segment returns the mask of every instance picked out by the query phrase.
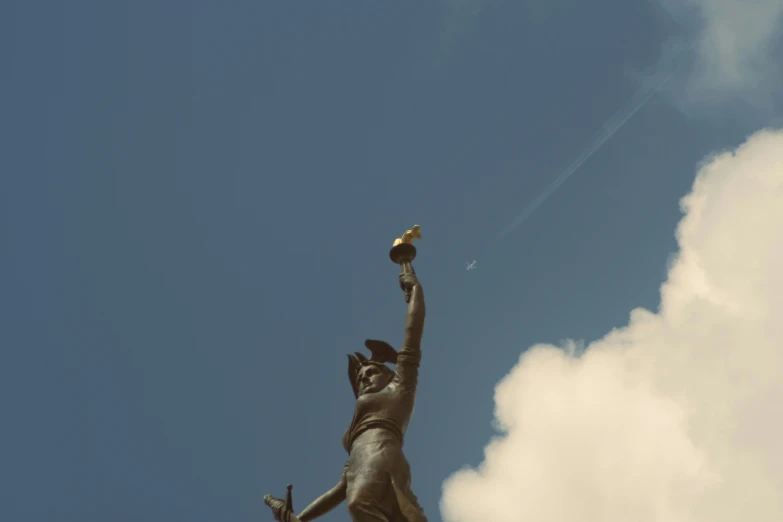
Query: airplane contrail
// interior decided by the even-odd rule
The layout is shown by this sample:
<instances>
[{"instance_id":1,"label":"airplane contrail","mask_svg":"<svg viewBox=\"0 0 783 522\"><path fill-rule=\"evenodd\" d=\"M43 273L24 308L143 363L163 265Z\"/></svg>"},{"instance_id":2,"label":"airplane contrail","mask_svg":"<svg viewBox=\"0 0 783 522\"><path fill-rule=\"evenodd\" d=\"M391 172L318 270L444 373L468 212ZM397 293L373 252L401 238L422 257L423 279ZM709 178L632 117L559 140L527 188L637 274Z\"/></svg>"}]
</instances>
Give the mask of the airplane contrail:
<instances>
[{"instance_id":1,"label":"airplane contrail","mask_svg":"<svg viewBox=\"0 0 783 522\"><path fill-rule=\"evenodd\" d=\"M640 110L644 107L655 94L660 91L673 75L673 72L668 74L664 80L650 91L643 95L643 90L638 91L628 102L605 122L597 137L590 146L585 149L568 167L555 178L551 184L508 225L498 234L498 239L504 238L524 222L542 205L595 153Z\"/></svg>"}]
</instances>

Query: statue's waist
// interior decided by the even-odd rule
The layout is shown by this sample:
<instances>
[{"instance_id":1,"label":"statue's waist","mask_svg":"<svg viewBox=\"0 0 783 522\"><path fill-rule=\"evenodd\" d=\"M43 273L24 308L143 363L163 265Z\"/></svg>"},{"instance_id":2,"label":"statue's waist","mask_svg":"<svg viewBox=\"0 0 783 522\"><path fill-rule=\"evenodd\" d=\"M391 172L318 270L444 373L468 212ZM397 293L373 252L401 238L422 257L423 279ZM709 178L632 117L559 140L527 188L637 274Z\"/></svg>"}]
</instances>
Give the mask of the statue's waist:
<instances>
[{"instance_id":1,"label":"statue's waist","mask_svg":"<svg viewBox=\"0 0 783 522\"><path fill-rule=\"evenodd\" d=\"M371 444L384 441L393 442L402 446L404 434L398 422L390 419L378 418L380 419L371 419L360 423L354 427L351 433L349 447L352 449L358 445Z\"/></svg>"}]
</instances>

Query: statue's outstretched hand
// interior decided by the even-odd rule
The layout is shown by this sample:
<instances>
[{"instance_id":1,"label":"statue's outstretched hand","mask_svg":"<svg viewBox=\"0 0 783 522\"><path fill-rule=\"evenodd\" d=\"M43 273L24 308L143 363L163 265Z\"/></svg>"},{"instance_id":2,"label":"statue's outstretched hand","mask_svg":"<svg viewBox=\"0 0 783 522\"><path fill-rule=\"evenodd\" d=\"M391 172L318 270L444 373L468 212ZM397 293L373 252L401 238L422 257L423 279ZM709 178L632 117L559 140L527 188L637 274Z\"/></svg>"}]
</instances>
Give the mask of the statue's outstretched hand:
<instances>
[{"instance_id":1,"label":"statue's outstretched hand","mask_svg":"<svg viewBox=\"0 0 783 522\"><path fill-rule=\"evenodd\" d=\"M286 509L286 504L284 500L273 497L270 495L264 495L264 502L272 511L274 518L277 522L289 522L296 519L292 512Z\"/></svg>"}]
</instances>

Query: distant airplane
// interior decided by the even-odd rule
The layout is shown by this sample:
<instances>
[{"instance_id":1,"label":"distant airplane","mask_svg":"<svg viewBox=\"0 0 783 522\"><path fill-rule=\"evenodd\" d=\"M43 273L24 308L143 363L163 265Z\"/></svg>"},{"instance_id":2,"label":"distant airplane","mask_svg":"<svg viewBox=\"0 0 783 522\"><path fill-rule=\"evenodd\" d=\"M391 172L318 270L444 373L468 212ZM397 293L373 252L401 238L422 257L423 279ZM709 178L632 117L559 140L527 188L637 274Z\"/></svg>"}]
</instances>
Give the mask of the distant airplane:
<instances>
[{"instance_id":1,"label":"distant airplane","mask_svg":"<svg viewBox=\"0 0 783 522\"><path fill-rule=\"evenodd\" d=\"M476 264L476 260L474 260L470 263L466 262L466 270L469 271L473 270L473 269L477 268Z\"/></svg>"}]
</instances>

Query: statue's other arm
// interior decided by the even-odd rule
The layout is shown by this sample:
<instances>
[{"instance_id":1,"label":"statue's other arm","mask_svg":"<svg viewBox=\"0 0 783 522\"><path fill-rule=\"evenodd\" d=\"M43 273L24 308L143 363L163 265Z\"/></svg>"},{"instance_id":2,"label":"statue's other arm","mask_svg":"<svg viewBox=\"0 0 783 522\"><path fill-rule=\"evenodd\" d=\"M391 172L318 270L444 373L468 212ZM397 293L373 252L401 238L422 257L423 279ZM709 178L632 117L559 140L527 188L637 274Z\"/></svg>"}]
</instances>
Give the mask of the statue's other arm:
<instances>
[{"instance_id":1,"label":"statue's other arm","mask_svg":"<svg viewBox=\"0 0 783 522\"><path fill-rule=\"evenodd\" d=\"M408 306L403 344L398 354L396 375L393 381L401 388L405 388L414 391L417 385L419 364L421 359L421 342L423 331L425 315L425 307L423 290L413 274L411 278L413 282L411 296Z\"/></svg>"},{"instance_id":2,"label":"statue's other arm","mask_svg":"<svg viewBox=\"0 0 783 522\"><path fill-rule=\"evenodd\" d=\"M302 522L308 522L326 514L335 508L345 500L347 495L347 483L346 472L344 471L338 483L331 489L316 499L299 514L297 518Z\"/></svg>"}]
</instances>

